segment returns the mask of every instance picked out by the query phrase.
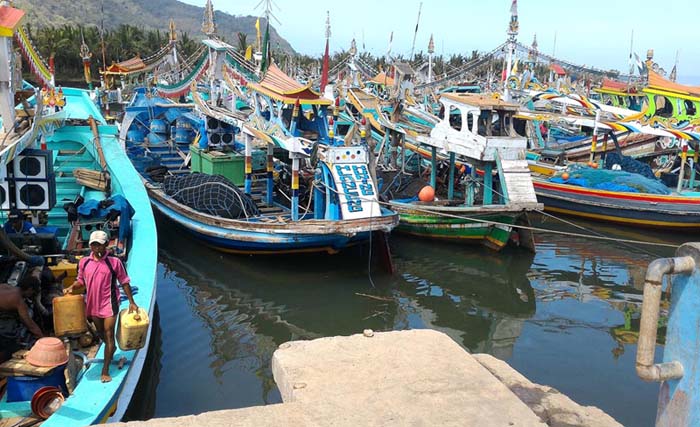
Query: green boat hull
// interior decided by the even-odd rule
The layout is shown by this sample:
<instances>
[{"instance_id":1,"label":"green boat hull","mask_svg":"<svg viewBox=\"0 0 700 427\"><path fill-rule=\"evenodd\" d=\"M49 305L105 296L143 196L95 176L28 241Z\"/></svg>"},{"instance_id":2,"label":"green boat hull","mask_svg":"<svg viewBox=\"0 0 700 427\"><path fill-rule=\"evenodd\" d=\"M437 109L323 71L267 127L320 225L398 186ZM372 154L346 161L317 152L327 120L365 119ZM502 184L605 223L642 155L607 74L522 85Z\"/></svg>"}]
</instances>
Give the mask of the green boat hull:
<instances>
[{"instance_id":1,"label":"green boat hull","mask_svg":"<svg viewBox=\"0 0 700 427\"><path fill-rule=\"evenodd\" d=\"M400 212L400 223L394 231L426 238L482 244L495 250L501 250L512 237L512 227L522 214L506 214L498 213L475 216L471 219L451 218L437 214Z\"/></svg>"}]
</instances>

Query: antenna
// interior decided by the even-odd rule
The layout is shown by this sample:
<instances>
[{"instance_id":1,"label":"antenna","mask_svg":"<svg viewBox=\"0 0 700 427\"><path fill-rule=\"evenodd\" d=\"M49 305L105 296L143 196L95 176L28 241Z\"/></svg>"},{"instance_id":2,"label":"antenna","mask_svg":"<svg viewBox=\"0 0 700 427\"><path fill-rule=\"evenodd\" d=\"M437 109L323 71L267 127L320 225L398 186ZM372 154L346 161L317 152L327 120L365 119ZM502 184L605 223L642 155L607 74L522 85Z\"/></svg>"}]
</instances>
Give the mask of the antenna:
<instances>
[{"instance_id":1,"label":"antenna","mask_svg":"<svg viewBox=\"0 0 700 427\"><path fill-rule=\"evenodd\" d=\"M280 25L282 25L281 21L275 16L273 12L273 8L276 8L279 12L281 9L274 0L261 0L255 7L255 9L264 8L263 14L269 23L271 17Z\"/></svg>"},{"instance_id":2,"label":"antenna","mask_svg":"<svg viewBox=\"0 0 700 427\"><path fill-rule=\"evenodd\" d=\"M416 26L414 31L414 35L412 44L411 53L408 61L412 61L414 53L415 46L417 33L418 31L421 14L422 6L422 1L419 5L419 7L418 16Z\"/></svg>"}]
</instances>

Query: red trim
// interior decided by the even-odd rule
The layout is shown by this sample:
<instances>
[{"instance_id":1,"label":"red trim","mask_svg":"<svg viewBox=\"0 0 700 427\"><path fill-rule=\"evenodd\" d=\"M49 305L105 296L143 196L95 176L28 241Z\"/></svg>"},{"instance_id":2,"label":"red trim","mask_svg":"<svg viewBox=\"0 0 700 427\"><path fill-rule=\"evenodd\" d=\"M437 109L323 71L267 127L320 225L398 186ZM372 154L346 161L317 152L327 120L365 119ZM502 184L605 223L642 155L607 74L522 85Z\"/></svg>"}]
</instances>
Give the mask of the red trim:
<instances>
[{"instance_id":1,"label":"red trim","mask_svg":"<svg viewBox=\"0 0 700 427\"><path fill-rule=\"evenodd\" d=\"M638 201L657 202L668 203L672 204L695 205L700 204L700 198L690 198L671 196L650 195L642 194L614 192L602 190L596 190L564 184L547 183L540 181L535 181L533 185L537 188L543 188L568 193L594 196L612 199L634 200Z\"/></svg>"}]
</instances>

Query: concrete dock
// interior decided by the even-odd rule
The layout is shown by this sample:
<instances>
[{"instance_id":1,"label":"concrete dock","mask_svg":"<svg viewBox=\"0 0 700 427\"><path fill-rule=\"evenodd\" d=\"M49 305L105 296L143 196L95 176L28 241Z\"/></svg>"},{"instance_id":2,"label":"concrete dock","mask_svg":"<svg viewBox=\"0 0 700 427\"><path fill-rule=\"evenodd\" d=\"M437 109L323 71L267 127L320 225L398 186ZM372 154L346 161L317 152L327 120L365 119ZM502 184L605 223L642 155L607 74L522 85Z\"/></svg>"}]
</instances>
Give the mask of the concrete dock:
<instances>
[{"instance_id":1,"label":"concrete dock","mask_svg":"<svg viewBox=\"0 0 700 427\"><path fill-rule=\"evenodd\" d=\"M431 330L409 330L379 333L367 332L347 337L332 337L283 343L274 354L272 362L273 375L285 403L240 409L216 411L195 415L116 424L130 427L241 426L433 426L621 426L614 419L595 407L583 407L552 388L532 383L504 362L485 354L471 355L445 334Z\"/></svg>"}]
</instances>

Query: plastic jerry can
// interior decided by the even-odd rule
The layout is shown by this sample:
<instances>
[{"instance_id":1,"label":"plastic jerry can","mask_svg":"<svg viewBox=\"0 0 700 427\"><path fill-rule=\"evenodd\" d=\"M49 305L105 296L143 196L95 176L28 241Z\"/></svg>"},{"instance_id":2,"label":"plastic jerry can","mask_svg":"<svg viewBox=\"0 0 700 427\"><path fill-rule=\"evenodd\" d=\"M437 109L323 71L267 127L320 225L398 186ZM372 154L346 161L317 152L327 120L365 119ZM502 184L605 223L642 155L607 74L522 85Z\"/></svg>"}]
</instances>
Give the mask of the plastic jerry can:
<instances>
[{"instance_id":1,"label":"plastic jerry can","mask_svg":"<svg viewBox=\"0 0 700 427\"><path fill-rule=\"evenodd\" d=\"M61 336L79 335L88 331L87 327L85 311L85 303L82 295L67 295L54 298L52 302L53 306L53 317L55 336Z\"/></svg>"},{"instance_id":2,"label":"plastic jerry can","mask_svg":"<svg viewBox=\"0 0 700 427\"><path fill-rule=\"evenodd\" d=\"M150 322L147 312L139 307L138 312L129 314L127 309L120 310L117 330L117 343L120 349L125 351L139 349L144 347Z\"/></svg>"}]
</instances>

